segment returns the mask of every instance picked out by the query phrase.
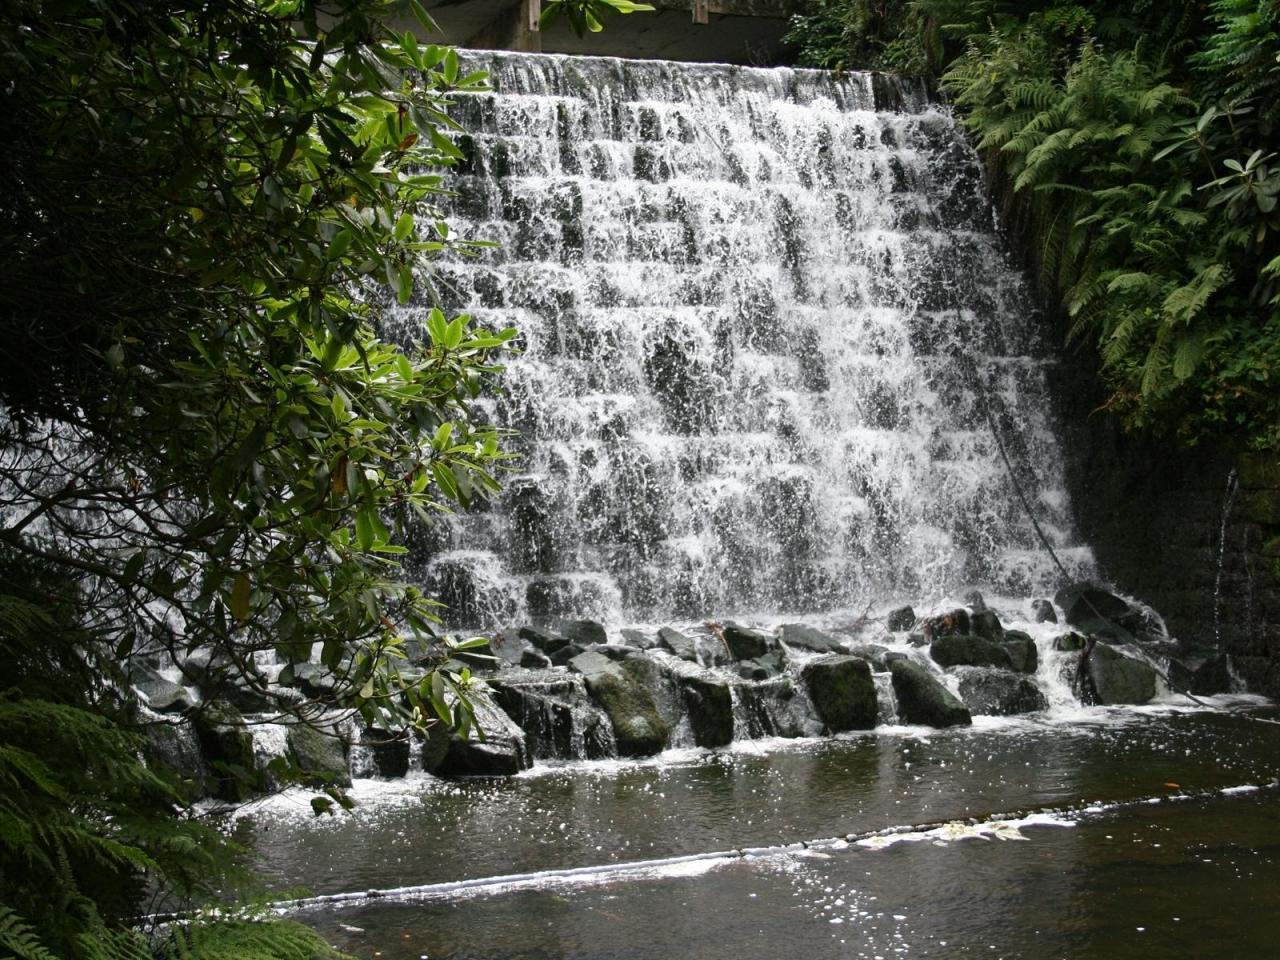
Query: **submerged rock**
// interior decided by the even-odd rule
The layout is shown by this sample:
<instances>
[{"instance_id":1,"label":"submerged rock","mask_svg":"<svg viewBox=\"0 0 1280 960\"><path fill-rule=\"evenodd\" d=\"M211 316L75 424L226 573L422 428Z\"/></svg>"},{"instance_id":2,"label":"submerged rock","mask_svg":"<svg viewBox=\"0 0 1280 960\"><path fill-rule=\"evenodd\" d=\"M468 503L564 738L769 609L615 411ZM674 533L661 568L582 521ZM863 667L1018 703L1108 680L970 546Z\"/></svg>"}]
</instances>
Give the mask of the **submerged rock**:
<instances>
[{"instance_id":1,"label":"submerged rock","mask_svg":"<svg viewBox=\"0 0 1280 960\"><path fill-rule=\"evenodd\" d=\"M695 744L700 747L711 748L726 746L733 741L734 721L731 691L727 684L714 680L691 676L683 677L679 681L686 713L688 717Z\"/></svg>"},{"instance_id":2,"label":"submerged rock","mask_svg":"<svg viewBox=\"0 0 1280 960\"><path fill-rule=\"evenodd\" d=\"M1011 630L1004 633L1003 645L1010 657L1013 669L1021 673L1032 674L1036 672L1038 665L1038 651L1034 638L1022 631Z\"/></svg>"},{"instance_id":3,"label":"submerged rock","mask_svg":"<svg viewBox=\"0 0 1280 960\"><path fill-rule=\"evenodd\" d=\"M842 651L842 646L837 638L818 629L802 624L785 624L780 629L781 639L786 646L797 648L817 653L829 653Z\"/></svg>"},{"instance_id":4,"label":"submerged rock","mask_svg":"<svg viewBox=\"0 0 1280 960\"><path fill-rule=\"evenodd\" d=\"M849 730L870 729L876 725L878 710L877 694L870 666L865 660L852 656L837 655L819 658L804 665L801 675L818 716L829 731L835 733Z\"/></svg>"},{"instance_id":5,"label":"submerged rock","mask_svg":"<svg viewBox=\"0 0 1280 960\"><path fill-rule=\"evenodd\" d=\"M898 706L899 716L904 722L939 727L970 724L972 720L970 710L922 666L908 659L897 659L890 663L893 687Z\"/></svg>"},{"instance_id":6,"label":"submerged rock","mask_svg":"<svg viewBox=\"0 0 1280 960\"><path fill-rule=\"evenodd\" d=\"M965 672L960 679L960 696L974 715L1013 715L1048 709L1047 698L1035 683L1026 677L1000 670L973 669Z\"/></svg>"},{"instance_id":7,"label":"submerged rock","mask_svg":"<svg viewBox=\"0 0 1280 960\"><path fill-rule=\"evenodd\" d=\"M1011 670L1015 667L1010 652L1003 644L978 636L953 634L937 637L930 646L930 656L939 665L945 667L959 666L980 666L999 667Z\"/></svg>"},{"instance_id":8,"label":"submerged rock","mask_svg":"<svg viewBox=\"0 0 1280 960\"><path fill-rule=\"evenodd\" d=\"M1086 661L1087 675L1099 703L1105 705L1134 705L1147 703L1154 697L1156 689L1156 671L1149 664L1126 655L1106 643L1097 643Z\"/></svg>"}]
</instances>

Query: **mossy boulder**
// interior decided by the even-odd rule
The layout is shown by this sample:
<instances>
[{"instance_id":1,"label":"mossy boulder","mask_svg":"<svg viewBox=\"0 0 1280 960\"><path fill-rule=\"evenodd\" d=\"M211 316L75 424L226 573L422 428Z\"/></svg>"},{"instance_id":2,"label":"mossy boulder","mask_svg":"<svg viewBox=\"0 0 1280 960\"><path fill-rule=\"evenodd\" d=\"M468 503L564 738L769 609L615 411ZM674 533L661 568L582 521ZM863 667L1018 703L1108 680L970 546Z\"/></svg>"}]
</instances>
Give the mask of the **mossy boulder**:
<instances>
[{"instance_id":1,"label":"mossy boulder","mask_svg":"<svg viewBox=\"0 0 1280 960\"><path fill-rule=\"evenodd\" d=\"M1022 631L1011 630L1005 632L1002 644L1010 657L1013 669L1019 673L1032 674L1036 672L1038 665L1038 651L1034 638Z\"/></svg>"},{"instance_id":2,"label":"mossy boulder","mask_svg":"<svg viewBox=\"0 0 1280 960\"><path fill-rule=\"evenodd\" d=\"M1154 697L1156 689L1156 671L1147 663L1124 654L1107 644L1097 643L1086 661L1087 674L1098 703L1105 705L1128 705L1145 704Z\"/></svg>"},{"instance_id":3,"label":"mossy boulder","mask_svg":"<svg viewBox=\"0 0 1280 960\"><path fill-rule=\"evenodd\" d=\"M970 710L923 666L908 659L896 659L889 664L900 718L906 723L942 727L971 724L972 720Z\"/></svg>"},{"instance_id":4,"label":"mossy boulder","mask_svg":"<svg viewBox=\"0 0 1280 960\"><path fill-rule=\"evenodd\" d=\"M937 637L930 646L930 655L937 664L943 667L962 666L980 666L997 667L1012 670L1014 666L1010 651L1001 643L985 638L973 635L952 634Z\"/></svg>"},{"instance_id":5,"label":"mossy boulder","mask_svg":"<svg viewBox=\"0 0 1280 960\"><path fill-rule=\"evenodd\" d=\"M620 674L611 670L585 675L586 686L592 698L606 714L613 729L619 755L633 757L649 756L660 752L665 748L670 731L668 724L663 720L649 691L625 671Z\"/></svg>"},{"instance_id":6,"label":"mossy boulder","mask_svg":"<svg viewBox=\"0 0 1280 960\"><path fill-rule=\"evenodd\" d=\"M302 772L311 776L304 778L309 784L350 786L351 781L348 762L347 744L337 731L328 727L320 728L307 724L299 724L289 727L287 741L290 757Z\"/></svg>"},{"instance_id":7,"label":"mossy boulder","mask_svg":"<svg viewBox=\"0 0 1280 960\"><path fill-rule=\"evenodd\" d=\"M870 666L865 660L853 656L836 655L824 657L810 662L802 668L801 675L817 714L829 732L835 733L845 731L875 728L878 715L878 701Z\"/></svg>"},{"instance_id":8,"label":"mossy boulder","mask_svg":"<svg viewBox=\"0 0 1280 960\"><path fill-rule=\"evenodd\" d=\"M220 799L237 802L247 799L252 794L251 776L255 763L253 740L240 712L227 703L216 701L206 704L192 719L202 754L214 774L213 793Z\"/></svg>"},{"instance_id":9,"label":"mossy boulder","mask_svg":"<svg viewBox=\"0 0 1280 960\"><path fill-rule=\"evenodd\" d=\"M985 607L970 614L970 626L972 634L983 638L987 640L997 642L1003 639L1004 630L997 613Z\"/></svg>"}]
</instances>

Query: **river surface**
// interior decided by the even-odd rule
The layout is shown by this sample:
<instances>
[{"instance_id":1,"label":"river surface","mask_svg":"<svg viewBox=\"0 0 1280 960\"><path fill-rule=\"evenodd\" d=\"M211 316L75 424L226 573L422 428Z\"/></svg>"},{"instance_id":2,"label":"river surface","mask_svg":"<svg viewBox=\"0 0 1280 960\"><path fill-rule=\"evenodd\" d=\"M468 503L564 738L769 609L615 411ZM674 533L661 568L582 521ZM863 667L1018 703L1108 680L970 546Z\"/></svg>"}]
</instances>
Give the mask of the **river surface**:
<instances>
[{"instance_id":1,"label":"river surface","mask_svg":"<svg viewBox=\"0 0 1280 960\"><path fill-rule=\"evenodd\" d=\"M984 957L1025 958L1274 958L1280 930L1280 728L1275 711L1247 698L1221 698L1215 712L1172 708L1085 709L1038 718L979 719L972 729L945 731L895 726L835 739L736 743L724 751L673 751L653 760L541 766L509 780L356 781L354 813L314 819L302 794L285 794L237 811L237 832L261 853L261 866L279 892L304 887L312 897L291 911L356 955L385 958L772 958L786 950L807 958Z\"/></svg>"}]
</instances>

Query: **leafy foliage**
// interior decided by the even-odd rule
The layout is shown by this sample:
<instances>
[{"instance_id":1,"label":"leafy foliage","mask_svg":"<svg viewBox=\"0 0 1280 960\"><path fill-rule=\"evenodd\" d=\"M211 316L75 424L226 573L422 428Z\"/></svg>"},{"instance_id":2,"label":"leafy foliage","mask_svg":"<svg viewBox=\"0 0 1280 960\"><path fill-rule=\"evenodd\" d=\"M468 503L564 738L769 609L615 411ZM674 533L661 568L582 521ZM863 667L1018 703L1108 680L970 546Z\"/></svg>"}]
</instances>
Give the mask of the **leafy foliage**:
<instances>
[{"instance_id":1,"label":"leafy foliage","mask_svg":"<svg viewBox=\"0 0 1280 960\"><path fill-rule=\"evenodd\" d=\"M551 0L543 9L539 19L539 28L545 28L562 18L566 19L577 36L582 37L587 32L599 32L603 30L605 20L611 15L654 11L654 6L644 3L637 3L632 0Z\"/></svg>"},{"instance_id":2,"label":"leafy foliage","mask_svg":"<svg viewBox=\"0 0 1280 960\"><path fill-rule=\"evenodd\" d=\"M1267 1L1221 0L1207 12L1195 3L1005 3L920 0L879 31L895 32L927 50L935 37L964 42L937 74L991 167L1015 229L1026 234L1043 294L1060 307L1071 335L1095 343L1111 393L1108 405L1133 426L1176 430L1187 442L1227 434L1260 447L1280 442L1280 211L1280 163L1269 148L1280 106L1280 7ZM847 14L867 5L847 1L836 6Z\"/></svg>"},{"instance_id":3,"label":"leafy foliage","mask_svg":"<svg viewBox=\"0 0 1280 960\"><path fill-rule=\"evenodd\" d=\"M482 245L454 235L436 208L447 167L462 154L450 139L449 94L483 88L483 75L464 75L455 52L389 32L382 18L404 6L389 0L13 0L0 23L0 185L7 199L0 211L0 331L14 362L0 381L0 656L6 664L0 716L0 944L18 956L143 957L154 948L127 926L151 894L179 904L232 890L237 850L190 816L184 782L154 761L126 671L153 663L188 663L197 651L226 688L307 722L322 708L314 700L279 700L256 661L263 651L284 659L282 679L313 658L331 675L332 703L390 729L439 723L468 729L470 673L451 657L464 643L437 636L436 603L395 577L402 530L491 493L504 460L500 432L478 419L474 401L494 389L515 331L490 330L432 307L429 259L446 250L470 252ZM316 939L278 926L224 924L172 940L180 956L328 956ZM393 335L385 317L394 310L410 331Z\"/></svg>"},{"instance_id":4,"label":"leafy foliage","mask_svg":"<svg viewBox=\"0 0 1280 960\"><path fill-rule=\"evenodd\" d=\"M86 630L121 656L213 649L241 685L266 693L253 654L273 649L291 663L308 660L314 643L339 679L339 698L372 720L425 722L434 712L418 683L401 682L397 668L408 642L432 644L433 602L393 579L398 529L387 517L429 517L497 488L492 469L503 459L498 432L473 420L471 405L497 372L515 331L490 331L421 307L422 333L399 345L379 337L379 319L392 298L406 305L425 278L422 259L468 242L453 236L432 205L459 150L449 141L446 90L479 88L482 75L461 76L456 53L388 34L377 19L386 2L119 2L22 0L10 5L0 35L0 86L7 143L0 174L7 195L0 319L7 344L29 362L0 388L10 416L1 424L0 497L10 521L0 534L11 549L82 577ZM461 675L451 667L442 678L456 689Z\"/></svg>"}]
</instances>

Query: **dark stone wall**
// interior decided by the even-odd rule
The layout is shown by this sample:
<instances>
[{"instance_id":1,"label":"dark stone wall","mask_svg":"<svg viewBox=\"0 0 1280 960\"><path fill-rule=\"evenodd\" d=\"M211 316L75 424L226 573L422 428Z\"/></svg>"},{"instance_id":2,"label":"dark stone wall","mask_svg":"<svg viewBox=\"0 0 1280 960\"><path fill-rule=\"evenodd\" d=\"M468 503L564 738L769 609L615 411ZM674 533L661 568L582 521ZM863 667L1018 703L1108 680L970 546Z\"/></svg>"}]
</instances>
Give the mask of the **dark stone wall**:
<instances>
[{"instance_id":1,"label":"dark stone wall","mask_svg":"<svg viewBox=\"0 0 1280 960\"><path fill-rule=\"evenodd\" d=\"M1065 443L1069 487L1074 500L1081 539L1092 545L1105 577L1122 590L1148 603L1164 616L1172 634L1187 652L1220 646L1231 654L1234 667L1252 690L1280 698L1280 453L1242 453L1228 443L1187 448L1173 438L1121 432L1116 418L1097 409L1102 397L1091 360L1079 353L1062 358L1056 388Z\"/></svg>"}]
</instances>

